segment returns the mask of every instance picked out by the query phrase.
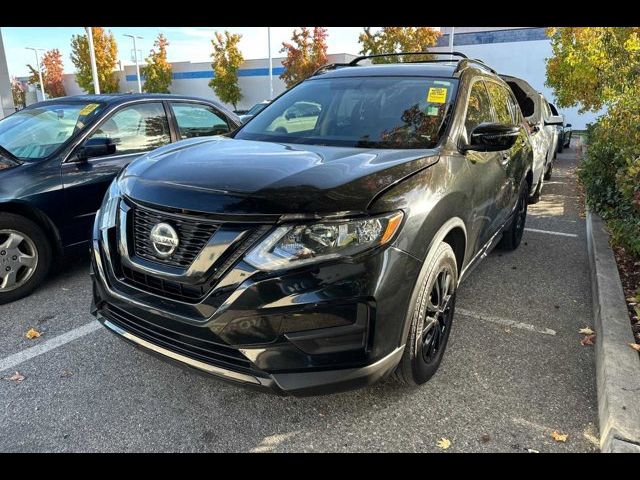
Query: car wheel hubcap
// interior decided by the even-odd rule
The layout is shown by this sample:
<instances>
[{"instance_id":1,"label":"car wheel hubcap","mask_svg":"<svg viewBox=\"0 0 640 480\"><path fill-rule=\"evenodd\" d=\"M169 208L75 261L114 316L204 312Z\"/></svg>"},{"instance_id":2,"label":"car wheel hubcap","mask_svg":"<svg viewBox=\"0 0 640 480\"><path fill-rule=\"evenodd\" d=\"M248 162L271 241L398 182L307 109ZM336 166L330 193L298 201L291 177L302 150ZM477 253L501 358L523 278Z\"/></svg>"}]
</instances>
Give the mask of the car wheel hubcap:
<instances>
[{"instance_id":1,"label":"car wheel hubcap","mask_svg":"<svg viewBox=\"0 0 640 480\"><path fill-rule=\"evenodd\" d=\"M4 229L0 231L0 292L4 292L16 289L25 284L33 275L36 269L38 260L37 250L33 241L27 236L20 232L14 230Z\"/></svg>"},{"instance_id":2,"label":"car wheel hubcap","mask_svg":"<svg viewBox=\"0 0 640 480\"><path fill-rule=\"evenodd\" d=\"M454 293L453 276L449 270L443 269L438 275L429 295L426 306L425 319L422 332L420 339L422 344L422 352L423 358L426 363L431 363L437 356L443 346L443 341L451 320L455 295Z\"/></svg>"}]
</instances>

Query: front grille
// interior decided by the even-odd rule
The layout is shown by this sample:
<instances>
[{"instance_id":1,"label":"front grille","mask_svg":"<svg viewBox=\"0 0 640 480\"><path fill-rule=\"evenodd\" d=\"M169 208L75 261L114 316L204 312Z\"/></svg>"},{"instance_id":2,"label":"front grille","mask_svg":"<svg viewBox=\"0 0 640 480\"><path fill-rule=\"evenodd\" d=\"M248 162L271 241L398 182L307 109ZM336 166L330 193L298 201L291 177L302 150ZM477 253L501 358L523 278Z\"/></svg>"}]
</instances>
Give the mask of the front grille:
<instances>
[{"instance_id":1,"label":"front grille","mask_svg":"<svg viewBox=\"0 0 640 480\"><path fill-rule=\"evenodd\" d=\"M218 223L161 212L136 205L132 207L133 217L132 235L133 239L134 252L138 256L151 261L180 268L188 268L209 240L219 227ZM150 239L150 232L155 225L162 222L168 223L174 227L179 237L179 245L169 258L163 259L156 256Z\"/></svg>"},{"instance_id":2,"label":"front grille","mask_svg":"<svg viewBox=\"0 0 640 480\"><path fill-rule=\"evenodd\" d=\"M209 284L191 285L174 281L161 279L161 278L121 265L121 271L124 278L129 284L158 295L182 301L196 301L202 298L207 292L209 288Z\"/></svg>"},{"instance_id":3,"label":"front grille","mask_svg":"<svg viewBox=\"0 0 640 480\"><path fill-rule=\"evenodd\" d=\"M101 311L102 315L121 328L145 340L173 351L204 362L210 364L237 371L251 372L251 363L238 350L203 337L204 335L211 336L210 331L201 327L189 327L185 325L185 330L189 329L189 334L175 331L157 324L140 318L112 305L105 304ZM201 333L192 331L195 329L205 330Z\"/></svg>"}]
</instances>

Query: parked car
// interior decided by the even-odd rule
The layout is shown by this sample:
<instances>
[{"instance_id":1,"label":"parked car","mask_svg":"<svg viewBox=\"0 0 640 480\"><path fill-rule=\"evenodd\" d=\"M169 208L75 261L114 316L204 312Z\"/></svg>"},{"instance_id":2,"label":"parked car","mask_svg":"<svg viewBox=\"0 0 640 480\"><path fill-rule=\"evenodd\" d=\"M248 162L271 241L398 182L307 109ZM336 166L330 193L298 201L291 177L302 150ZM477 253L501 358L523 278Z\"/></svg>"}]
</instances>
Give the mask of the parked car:
<instances>
[{"instance_id":1,"label":"parked car","mask_svg":"<svg viewBox=\"0 0 640 480\"><path fill-rule=\"evenodd\" d=\"M239 118L244 123L250 119L258 113L267 106L270 102L266 100L256 104L247 111L242 114Z\"/></svg>"},{"instance_id":2,"label":"parked car","mask_svg":"<svg viewBox=\"0 0 640 480\"><path fill-rule=\"evenodd\" d=\"M530 203L537 203L540 199L544 180L550 178L556 151L555 142L557 142L557 135L556 126L562 124L562 117L552 115L547 101L543 95L535 90L529 83L522 79L507 75L500 75L511 88L516 98L528 124L532 143L534 150L534 166L533 170L534 178L533 187L531 194Z\"/></svg>"},{"instance_id":3,"label":"parked car","mask_svg":"<svg viewBox=\"0 0 640 480\"><path fill-rule=\"evenodd\" d=\"M34 104L0 120L0 143L1 149L0 170L0 304L25 296L38 286L45 277L53 259L74 250L87 248L95 214L109 185L117 173L131 161L156 148L183 139L228 133L240 125L239 118L216 103L203 99L171 95L121 94L117 95L88 95L60 98Z\"/></svg>"},{"instance_id":4,"label":"parked car","mask_svg":"<svg viewBox=\"0 0 640 480\"><path fill-rule=\"evenodd\" d=\"M562 125L557 125L556 127L558 131L558 138L556 150L560 154L564 148L568 147L570 143L572 132L572 124L565 124L564 121L565 121L564 116L559 114L554 104L549 103L549 106L553 115L560 116L562 119Z\"/></svg>"},{"instance_id":5,"label":"parked car","mask_svg":"<svg viewBox=\"0 0 640 480\"><path fill-rule=\"evenodd\" d=\"M360 388L392 373L411 386L421 384L434 375L443 356L451 329L458 285L496 244L513 251L521 243L533 177L533 151L523 116L508 85L491 69L477 60L361 65L368 57L359 57L349 64L325 68L287 91L231 135L165 146L132 162L112 183L95 222L92 247L93 313L109 331L160 356L242 385L301 395ZM304 121L285 131L277 129L290 111L305 111Z\"/></svg>"}]
</instances>

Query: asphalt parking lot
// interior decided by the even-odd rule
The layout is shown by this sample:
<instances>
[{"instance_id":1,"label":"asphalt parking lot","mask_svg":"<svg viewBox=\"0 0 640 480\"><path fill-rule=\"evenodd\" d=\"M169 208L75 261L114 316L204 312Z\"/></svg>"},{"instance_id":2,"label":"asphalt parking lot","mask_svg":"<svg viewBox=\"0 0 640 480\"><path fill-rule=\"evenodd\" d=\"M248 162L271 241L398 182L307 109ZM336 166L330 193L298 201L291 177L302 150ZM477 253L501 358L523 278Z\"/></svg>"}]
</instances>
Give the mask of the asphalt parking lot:
<instances>
[{"instance_id":1,"label":"asphalt parking lot","mask_svg":"<svg viewBox=\"0 0 640 480\"><path fill-rule=\"evenodd\" d=\"M413 390L388 381L357 391L321 397L292 398L250 391L185 371L142 352L116 338L99 325L88 312L90 300L89 258L69 259L66 268L49 279L45 287L28 298L0 307L0 451L241 451L245 452L322 451L440 451L436 444L442 437L451 441L448 451L563 452L596 452L598 432L593 345L581 346L579 328L593 325L584 220L577 215L573 149L558 156L553 177L545 186L541 203L530 206L522 247L511 253L494 251L472 274L460 290L451 338L441 369L428 384ZM28 329L35 328L43 335L31 341L24 337ZM569 435L563 444L550 437L553 430ZM20 382L6 379L17 371L25 378Z\"/></svg>"}]
</instances>

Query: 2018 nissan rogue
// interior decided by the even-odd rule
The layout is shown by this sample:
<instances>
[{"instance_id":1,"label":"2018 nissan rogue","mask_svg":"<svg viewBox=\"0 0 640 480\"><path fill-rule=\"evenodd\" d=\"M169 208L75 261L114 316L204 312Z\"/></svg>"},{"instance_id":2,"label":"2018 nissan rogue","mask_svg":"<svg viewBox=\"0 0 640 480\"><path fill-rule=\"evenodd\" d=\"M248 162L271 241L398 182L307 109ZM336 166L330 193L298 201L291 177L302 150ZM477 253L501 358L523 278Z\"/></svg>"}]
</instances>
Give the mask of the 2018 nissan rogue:
<instances>
[{"instance_id":1,"label":"2018 nissan rogue","mask_svg":"<svg viewBox=\"0 0 640 480\"><path fill-rule=\"evenodd\" d=\"M95 222L92 246L93 312L108 330L161 357L237 383L301 396L362 387L394 372L401 381L414 385L424 383L437 371L451 330L458 284L495 244L514 250L522 239L532 178L532 148L520 109L508 85L483 63L458 55L461 61L428 61L362 65L363 56L348 64L330 65L281 95L236 132L223 136L190 139L158 149L129 164L112 183Z\"/></svg>"}]
</instances>

